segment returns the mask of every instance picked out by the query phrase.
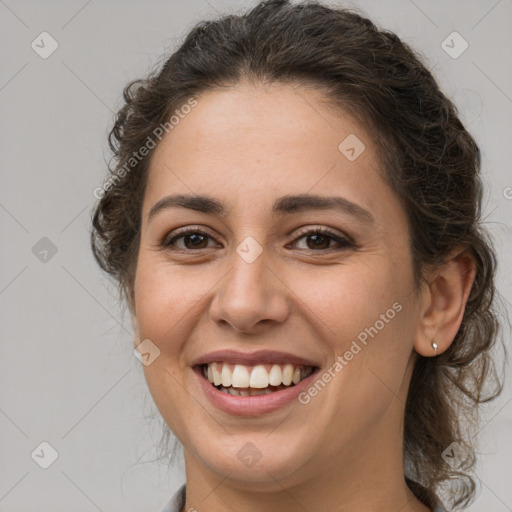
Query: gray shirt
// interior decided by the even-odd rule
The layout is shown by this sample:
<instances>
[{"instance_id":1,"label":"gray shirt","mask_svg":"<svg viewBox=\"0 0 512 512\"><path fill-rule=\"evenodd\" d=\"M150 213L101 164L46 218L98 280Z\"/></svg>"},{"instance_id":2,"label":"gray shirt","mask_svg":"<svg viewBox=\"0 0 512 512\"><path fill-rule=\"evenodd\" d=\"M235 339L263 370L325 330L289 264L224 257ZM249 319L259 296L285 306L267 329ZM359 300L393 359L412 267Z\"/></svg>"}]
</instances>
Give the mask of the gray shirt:
<instances>
[{"instance_id":1,"label":"gray shirt","mask_svg":"<svg viewBox=\"0 0 512 512\"><path fill-rule=\"evenodd\" d=\"M186 486L187 485L183 484L174 495L168 503L161 512L181 512L181 511L185 504L186 490ZM433 512L446 512L445 508L439 503L434 509Z\"/></svg>"}]
</instances>

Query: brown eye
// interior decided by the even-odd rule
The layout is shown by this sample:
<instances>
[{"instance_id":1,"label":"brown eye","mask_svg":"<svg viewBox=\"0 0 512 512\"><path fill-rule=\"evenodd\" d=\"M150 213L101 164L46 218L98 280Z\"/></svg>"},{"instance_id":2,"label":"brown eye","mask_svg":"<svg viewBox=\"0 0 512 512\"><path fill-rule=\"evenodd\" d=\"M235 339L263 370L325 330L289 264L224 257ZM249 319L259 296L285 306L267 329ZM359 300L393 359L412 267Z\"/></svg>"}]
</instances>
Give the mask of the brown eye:
<instances>
[{"instance_id":1,"label":"brown eye","mask_svg":"<svg viewBox=\"0 0 512 512\"><path fill-rule=\"evenodd\" d=\"M311 234L306 236L306 241L312 242L312 246L307 246L314 249L328 249L332 238L323 234Z\"/></svg>"},{"instance_id":2,"label":"brown eye","mask_svg":"<svg viewBox=\"0 0 512 512\"><path fill-rule=\"evenodd\" d=\"M306 239L306 245L305 250L315 251L323 251L331 249L338 250L354 247L354 244L349 240L325 229L311 229L303 232L294 241L294 243L304 238ZM334 241L338 246L337 248L330 245Z\"/></svg>"},{"instance_id":3,"label":"brown eye","mask_svg":"<svg viewBox=\"0 0 512 512\"><path fill-rule=\"evenodd\" d=\"M165 248L169 248L174 247L180 250L186 250L203 249L208 248L208 241L211 237L207 234L201 231L195 230L188 230L180 233L167 240L164 240L162 244ZM183 245L181 246L177 245L175 242L181 239L183 239Z\"/></svg>"},{"instance_id":4,"label":"brown eye","mask_svg":"<svg viewBox=\"0 0 512 512\"><path fill-rule=\"evenodd\" d=\"M310 229L301 232L291 245L295 245L300 239L306 239L306 246L298 249L316 252L324 252L332 250L342 250L356 247L350 240L325 229ZM170 238L168 237L162 241L161 246L166 249L179 250L185 252L210 248L216 245L208 246L208 241L215 240L210 235L202 231L195 229L189 229L175 234ZM181 245L178 241L182 240Z\"/></svg>"}]
</instances>

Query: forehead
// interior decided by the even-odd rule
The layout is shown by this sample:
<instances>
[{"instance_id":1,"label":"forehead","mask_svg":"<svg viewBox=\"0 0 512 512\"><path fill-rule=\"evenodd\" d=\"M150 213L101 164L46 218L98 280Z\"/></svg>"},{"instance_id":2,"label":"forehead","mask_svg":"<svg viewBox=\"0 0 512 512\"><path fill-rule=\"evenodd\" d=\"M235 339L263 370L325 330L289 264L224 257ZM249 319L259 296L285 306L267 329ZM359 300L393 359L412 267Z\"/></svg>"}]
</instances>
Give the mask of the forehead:
<instances>
[{"instance_id":1,"label":"forehead","mask_svg":"<svg viewBox=\"0 0 512 512\"><path fill-rule=\"evenodd\" d=\"M154 203L167 194L178 192L215 195L225 203L247 209L249 196L260 204L267 197L269 206L277 196L303 193L327 194L340 193L370 209L377 207L385 200L394 200L393 195L378 173L382 166L377 155L375 145L361 125L342 111L327 108L321 91L283 84L265 87L245 83L235 87L208 91L197 98L197 105L186 114L181 116L179 121L157 146L151 163L144 207L146 214Z\"/></svg>"},{"instance_id":2,"label":"forehead","mask_svg":"<svg viewBox=\"0 0 512 512\"><path fill-rule=\"evenodd\" d=\"M372 142L362 128L348 115L338 109L328 108L321 102L325 99L320 90L282 84L265 87L244 83L234 87L207 91L197 98L197 105L188 114L184 115L156 150L156 154L178 152L180 162L195 161L207 154L219 157L223 150L230 150L225 159L260 162L267 157L301 160L306 156L317 159L321 154L322 162L340 156L337 145L349 135L354 135L369 148L369 153L373 153Z\"/></svg>"}]
</instances>

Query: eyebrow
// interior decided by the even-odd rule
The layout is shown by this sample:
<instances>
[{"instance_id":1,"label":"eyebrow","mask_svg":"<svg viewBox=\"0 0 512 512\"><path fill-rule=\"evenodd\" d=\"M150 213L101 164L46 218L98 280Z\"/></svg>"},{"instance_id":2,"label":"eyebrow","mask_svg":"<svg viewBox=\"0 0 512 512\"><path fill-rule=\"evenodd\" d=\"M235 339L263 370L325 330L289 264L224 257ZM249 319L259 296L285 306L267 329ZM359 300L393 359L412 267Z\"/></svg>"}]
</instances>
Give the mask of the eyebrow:
<instances>
[{"instance_id":1,"label":"eyebrow","mask_svg":"<svg viewBox=\"0 0 512 512\"><path fill-rule=\"evenodd\" d=\"M321 210L336 209L347 213L367 223L373 223L375 220L372 214L367 210L361 206L342 197L336 196L325 196L306 194L300 194L298 195L289 195L281 197L274 202L271 212L274 215L282 215L313 210ZM159 200L151 209L148 214L148 221L158 213L174 207L181 207L208 214L213 214L225 218L228 214L228 209L222 202L212 197L205 195L169 195Z\"/></svg>"}]
</instances>

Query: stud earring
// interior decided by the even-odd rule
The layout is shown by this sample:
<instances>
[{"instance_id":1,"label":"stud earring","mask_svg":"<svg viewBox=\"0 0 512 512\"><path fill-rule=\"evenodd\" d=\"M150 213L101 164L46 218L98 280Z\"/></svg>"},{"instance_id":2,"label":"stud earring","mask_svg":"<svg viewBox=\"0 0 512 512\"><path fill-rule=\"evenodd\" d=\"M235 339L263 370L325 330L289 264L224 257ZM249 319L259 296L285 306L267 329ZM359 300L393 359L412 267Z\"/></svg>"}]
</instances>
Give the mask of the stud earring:
<instances>
[{"instance_id":1,"label":"stud earring","mask_svg":"<svg viewBox=\"0 0 512 512\"><path fill-rule=\"evenodd\" d=\"M432 345L432 346L435 351L435 355L437 356L438 345L437 344L434 339Z\"/></svg>"}]
</instances>

